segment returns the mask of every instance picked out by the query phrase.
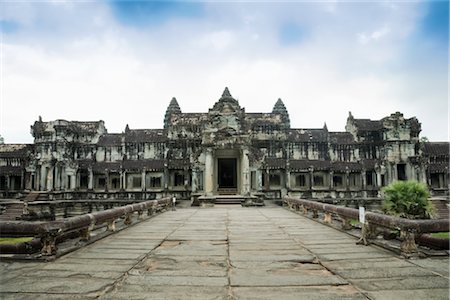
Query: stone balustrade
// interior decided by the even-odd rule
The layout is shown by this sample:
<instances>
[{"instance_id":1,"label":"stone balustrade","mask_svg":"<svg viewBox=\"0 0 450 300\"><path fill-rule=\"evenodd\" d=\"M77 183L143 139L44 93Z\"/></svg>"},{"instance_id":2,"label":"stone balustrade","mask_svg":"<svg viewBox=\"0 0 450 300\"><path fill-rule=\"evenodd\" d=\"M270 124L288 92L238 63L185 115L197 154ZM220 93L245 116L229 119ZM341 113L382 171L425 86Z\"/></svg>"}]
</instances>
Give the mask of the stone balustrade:
<instances>
[{"instance_id":1,"label":"stone balustrade","mask_svg":"<svg viewBox=\"0 0 450 300\"><path fill-rule=\"evenodd\" d=\"M58 244L70 238L77 238L81 241L89 241L93 230L106 224L106 230L110 232L116 231L116 223L119 219L124 218L123 224L126 226L133 224L133 216L137 213L137 220L141 220L145 211L149 216L168 209L172 204L171 197L167 197L161 199L142 202L91 213L59 220L46 222L4 221L0 221L0 237L36 237L32 242L13 245L0 245L0 254L40 251L41 256L47 257L51 256L56 257L58 253Z\"/></svg>"},{"instance_id":2,"label":"stone balustrade","mask_svg":"<svg viewBox=\"0 0 450 300\"><path fill-rule=\"evenodd\" d=\"M417 251L416 239L420 238L424 234L438 232L445 232L449 230L450 221L446 219L415 220L396 217L383 214L365 211L365 221L362 227L361 238L359 242L367 245L380 234L384 230L392 230L399 231L401 241L400 250L403 256L408 256ZM296 211L300 211L307 216L310 211L313 218L318 218L319 212L323 213L323 222L330 224L335 216L341 221L342 229L347 230L352 228L350 221L359 219L359 209L345 207L308 200L285 197L283 204Z\"/></svg>"}]
</instances>

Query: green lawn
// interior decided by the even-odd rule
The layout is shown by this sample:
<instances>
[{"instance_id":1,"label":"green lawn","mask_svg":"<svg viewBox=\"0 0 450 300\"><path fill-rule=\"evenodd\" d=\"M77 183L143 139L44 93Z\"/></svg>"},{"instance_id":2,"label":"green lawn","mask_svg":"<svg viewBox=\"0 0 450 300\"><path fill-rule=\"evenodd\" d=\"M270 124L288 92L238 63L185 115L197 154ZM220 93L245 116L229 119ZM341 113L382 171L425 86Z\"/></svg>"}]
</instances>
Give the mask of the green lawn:
<instances>
[{"instance_id":1,"label":"green lawn","mask_svg":"<svg viewBox=\"0 0 450 300\"><path fill-rule=\"evenodd\" d=\"M450 238L450 233L448 232L439 232L435 233L431 233L432 238L433 237L442 238Z\"/></svg>"},{"instance_id":2,"label":"green lawn","mask_svg":"<svg viewBox=\"0 0 450 300\"><path fill-rule=\"evenodd\" d=\"M31 241L34 238L32 237L22 237L18 238L0 238L0 244L17 244L19 243Z\"/></svg>"}]
</instances>

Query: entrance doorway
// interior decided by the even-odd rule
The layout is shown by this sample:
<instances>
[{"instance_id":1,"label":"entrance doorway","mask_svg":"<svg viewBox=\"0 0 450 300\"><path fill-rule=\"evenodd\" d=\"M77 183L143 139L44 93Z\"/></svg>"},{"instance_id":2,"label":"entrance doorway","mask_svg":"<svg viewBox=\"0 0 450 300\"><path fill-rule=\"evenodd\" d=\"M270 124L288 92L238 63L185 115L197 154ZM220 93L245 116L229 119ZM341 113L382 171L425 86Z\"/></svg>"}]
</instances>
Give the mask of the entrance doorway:
<instances>
[{"instance_id":1,"label":"entrance doorway","mask_svg":"<svg viewBox=\"0 0 450 300\"><path fill-rule=\"evenodd\" d=\"M237 193L237 158L218 158L218 172L217 176L218 180L218 193Z\"/></svg>"}]
</instances>

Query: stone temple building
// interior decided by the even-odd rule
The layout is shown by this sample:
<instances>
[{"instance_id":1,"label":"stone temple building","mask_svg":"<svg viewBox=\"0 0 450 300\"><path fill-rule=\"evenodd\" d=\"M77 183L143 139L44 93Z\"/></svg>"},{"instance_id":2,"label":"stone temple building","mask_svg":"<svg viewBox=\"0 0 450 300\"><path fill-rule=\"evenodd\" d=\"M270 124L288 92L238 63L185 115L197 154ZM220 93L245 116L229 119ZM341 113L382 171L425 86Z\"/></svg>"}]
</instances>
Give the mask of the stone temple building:
<instances>
[{"instance_id":1,"label":"stone temple building","mask_svg":"<svg viewBox=\"0 0 450 300\"><path fill-rule=\"evenodd\" d=\"M46 191L55 199L97 199L110 198L145 199L159 198L169 194L185 199L213 199L222 195L255 198L278 198L287 195L309 198L347 198L378 197L382 187L396 180L416 180L428 184L434 195L447 195L449 187L449 143L424 142L419 139L421 125L415 117L405 118L399 111L380 120L358 119L349 113L344 132L330 132L325 124L322 128L291 128L289 113L280 98L269 113L247 113L226 88L218 101L206 113L183 113L175 97L169 102L162 129L132 129L127 125L123 133L108 133L103 121L88 122L59 120L45 122L40 118L31 127L34 144L0 144L0 196L9 198L22 196L32 191Z\"/></svg>"}]
</instances>

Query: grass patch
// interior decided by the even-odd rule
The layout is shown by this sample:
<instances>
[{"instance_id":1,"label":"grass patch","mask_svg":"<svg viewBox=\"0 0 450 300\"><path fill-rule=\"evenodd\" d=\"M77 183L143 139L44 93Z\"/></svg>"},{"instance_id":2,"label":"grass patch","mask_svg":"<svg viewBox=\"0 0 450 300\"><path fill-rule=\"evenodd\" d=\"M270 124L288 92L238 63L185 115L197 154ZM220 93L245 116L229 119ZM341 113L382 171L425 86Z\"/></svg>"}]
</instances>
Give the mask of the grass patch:
<instances>
[{"instance_id":1,"label":"grass patch","mask_svg":"<svg viewBox=\"0 0 450 300\"><path fill-rule=\"evenodd\" d=\"M356 225L360 224L359 220L353 219L351 219L350 222L351 225Z\"/></svg>"},{"instance_id":2,"label":"grass patch","mask_svg":"<svg viewBox=\"0 0 450 300\"><path fill-rule=\"evenodd\" d=\"M19 243L31 241L34 238L32 237L22 237L18 238L0 238L0 244L19 244Z\"/></svg>"},{"instance_id":3,"label":"grass patch","mask_svg":"<svg viewBox=\"0 0 450 300\"><path fill-rule=\"evenodd\" d=\"M436 233L431 233L432 238L433 237L440 238L450 238L450 232L438 232Z\"/></svg>"}]
</instances>

